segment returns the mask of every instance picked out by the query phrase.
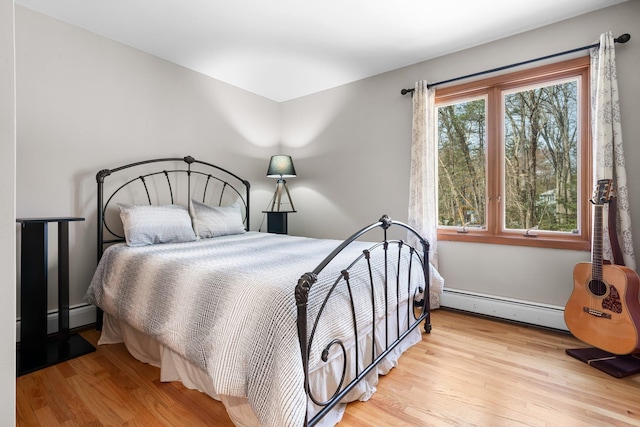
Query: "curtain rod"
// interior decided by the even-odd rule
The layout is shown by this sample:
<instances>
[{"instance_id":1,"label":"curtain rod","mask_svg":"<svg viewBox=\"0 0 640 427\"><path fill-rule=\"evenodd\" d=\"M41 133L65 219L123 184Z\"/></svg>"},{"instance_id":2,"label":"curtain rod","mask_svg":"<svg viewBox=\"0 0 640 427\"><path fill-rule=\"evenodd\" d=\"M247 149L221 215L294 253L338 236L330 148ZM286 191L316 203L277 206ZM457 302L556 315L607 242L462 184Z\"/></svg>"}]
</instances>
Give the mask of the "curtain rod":
<instances>
[{"instance_id":1,"label":"curtain rod","mask_svg":"<svg viewBox=\"0 0 640 427\"><path fill-rule=\"evenodd\" d=\"M460 80L500 71L511 68L535 62L584 50L592 48L599 47L600 43L590 45L581 47L553 54L533 59L483 71L434 83L427 84L427 88ZM614 42L619 43L625 43L629 41L631 37L630 35L626 33L614 39ZM413 94L414 88L402 89L400 94L405 95L409 93Z\"/></svg>"}]
</instances>

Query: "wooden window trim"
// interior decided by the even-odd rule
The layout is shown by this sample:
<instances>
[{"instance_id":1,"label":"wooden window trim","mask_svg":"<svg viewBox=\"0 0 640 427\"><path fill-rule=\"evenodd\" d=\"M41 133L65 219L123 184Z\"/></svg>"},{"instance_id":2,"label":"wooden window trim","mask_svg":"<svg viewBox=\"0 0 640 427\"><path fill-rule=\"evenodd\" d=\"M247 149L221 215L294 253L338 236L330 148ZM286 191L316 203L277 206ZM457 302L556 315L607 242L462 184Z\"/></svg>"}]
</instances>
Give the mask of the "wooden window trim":
<instances>
[{"instance_id":1,"label":"wooden window trim","mask_svg":"<svg viewBox=\"0 0 640 427\"><path fill-rule=\"evenodd\" d=\"M454 241L579 250L589 251L591 247L591 210L589 200L591 196L592 158L591 150L589 69L590 63L589 55L578 58L494 77L436 90L436 104L448 103L457 100L486 95L488 100L487 117L487 132L490 136L487 145L487 171L500 171L499 175L487 175L487 229L469 228L462 234L458 227L438 227L438 241ZM502 181L504 173L502 162L502 154L496 151L502 149L503 129L502 121L498 119L502 113L500 99L502 91L530 84L538 84L559 79L580 76L582 83L579 89L579 95L584 102L581 102L579 156L581 160L578 169L580 187L579 191L580 217L581 230L579 234L537 231L535 237L526 237L520 232L502 230L498 218L501 214L500 201L497 195L501 194Z\"/></svg>"}]
</instances>

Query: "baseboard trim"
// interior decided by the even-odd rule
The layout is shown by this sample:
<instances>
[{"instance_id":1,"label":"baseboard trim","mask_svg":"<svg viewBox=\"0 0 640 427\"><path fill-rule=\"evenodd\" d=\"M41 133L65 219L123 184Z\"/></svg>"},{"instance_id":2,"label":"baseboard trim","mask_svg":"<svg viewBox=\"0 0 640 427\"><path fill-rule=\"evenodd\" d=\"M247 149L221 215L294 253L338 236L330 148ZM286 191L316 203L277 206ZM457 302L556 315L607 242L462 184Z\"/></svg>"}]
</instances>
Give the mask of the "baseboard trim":
<instances>
[{"instance_id":1,"label":"baseboard trim","mask_svg":"<svg viewBox=\"0 0 640 427\"><path fill-rule=\"evenodd\" d=\"M440 305L444 307L520 322L564 331L568 331L564 318L564 307L507 298L461 290L445 288L440 299Z\"/></svg>"},{"instance_id":2,"label":"baseboard trim","mask_svg":"<svg viewBox=\"0 0 640 427\"><path fill-rule=\"evenodd\" d=\"M69 325L70 329L77 328L92 324L96 322L96 311L95 306L87 304L81 304L69 308ZM58 332L58 310L50 311L47 316L47 333L50 334ZM20 321L19 318L16 322L16 342L20 342Z\"/></svg>"}]
</instances>

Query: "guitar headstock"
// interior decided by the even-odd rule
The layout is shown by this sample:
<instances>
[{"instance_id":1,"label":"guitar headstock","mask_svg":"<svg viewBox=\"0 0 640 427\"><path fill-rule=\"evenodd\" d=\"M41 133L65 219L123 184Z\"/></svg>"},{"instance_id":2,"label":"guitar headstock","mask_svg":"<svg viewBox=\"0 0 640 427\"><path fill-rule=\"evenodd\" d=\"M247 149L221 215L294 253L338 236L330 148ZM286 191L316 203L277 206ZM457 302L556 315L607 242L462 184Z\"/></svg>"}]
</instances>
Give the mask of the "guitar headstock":
<instances>
[{"instance_id":1,"label":"guitar headstock","mask_svg":"<svg viewBox=\"0 0 640 427\"><path fill-rule=\"evenodd\" d=\"M602 179L598 180L594 190L593 198L591 200L592 203L596 205L602 205L606 203L609 203L613 194L612 183L612 179Z\"/></svg>"}]
</instances>

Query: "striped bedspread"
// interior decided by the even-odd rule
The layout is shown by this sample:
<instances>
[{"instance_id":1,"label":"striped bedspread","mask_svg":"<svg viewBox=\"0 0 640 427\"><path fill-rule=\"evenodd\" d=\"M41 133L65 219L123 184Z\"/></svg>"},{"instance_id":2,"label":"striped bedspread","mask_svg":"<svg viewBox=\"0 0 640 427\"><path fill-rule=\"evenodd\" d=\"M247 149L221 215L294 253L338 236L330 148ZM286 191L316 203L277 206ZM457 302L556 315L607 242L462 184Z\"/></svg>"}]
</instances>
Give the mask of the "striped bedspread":
<instances>
[{"instance_id":1,"label":"striped bedspread","mask_svg":"<svg viewBox=\"0 0 640 427\"><path fill-rule=\"evenodd\" d=\"M105 251L87 292L87 301L154 338L208 373L220 394L247 398L262 425L296 427L303 424L307 405L303 384L304 379L296 326L295 285L302 274L311 271L341 242L255 232L248 232L244 234L206 239L195 242L132 247L122 244L112 246ZM345 314L345 297L327 305L327 317L317 341L321 343L324 336L333 338L350 334L350 327L345 327L345 320L330 321L333 315ZM342 260L327 267L327 282L319 281L314 290L330 287L338 273L372 244L357 242L350 250L341 256ZM363 303L364 313L358 315L358 323L371 321L370 306L371 295L367 293L368 303ZM321 302L312 300L310 295L310 314L316 313ZM373 261L378 274L382 274L381 256L379 261ZM376 306L382 306L385 297L376 296Z\"/></svg>"}]
</instances>

